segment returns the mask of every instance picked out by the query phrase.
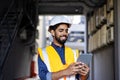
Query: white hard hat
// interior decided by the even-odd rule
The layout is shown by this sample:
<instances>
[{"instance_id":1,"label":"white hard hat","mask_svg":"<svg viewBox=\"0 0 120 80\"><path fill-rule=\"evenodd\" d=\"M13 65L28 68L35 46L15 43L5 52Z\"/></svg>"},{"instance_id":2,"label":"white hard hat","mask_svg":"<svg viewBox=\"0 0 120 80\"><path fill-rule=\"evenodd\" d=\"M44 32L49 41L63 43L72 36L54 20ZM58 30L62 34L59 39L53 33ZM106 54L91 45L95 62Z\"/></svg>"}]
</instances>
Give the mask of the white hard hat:
<instances>
[{"instance_id":1,"label":"white hard hat","mask_svg":"<svg viewBox=\"0 0 120 80\"><path fill-rule=\"evenodd\" d=\"M66 17L64 16L56 16L52 18L50 22L50 25L48 26L54 26L54 25L62 23L71 24L70 20Z\"/></svg>"}]
</instances>

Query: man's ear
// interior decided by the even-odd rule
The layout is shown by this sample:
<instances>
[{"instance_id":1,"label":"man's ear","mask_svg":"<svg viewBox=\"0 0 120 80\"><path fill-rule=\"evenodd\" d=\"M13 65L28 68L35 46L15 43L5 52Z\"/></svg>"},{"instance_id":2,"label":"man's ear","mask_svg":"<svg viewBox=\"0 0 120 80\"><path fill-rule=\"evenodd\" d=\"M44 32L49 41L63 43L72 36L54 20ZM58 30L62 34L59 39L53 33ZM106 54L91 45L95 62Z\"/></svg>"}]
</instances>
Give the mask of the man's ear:
<instances>
[{"instance_id":1,"label":"man's ear","mask_svg":"<svg viewBox=\"0 0 120 80\"><path fill-rule=\"evenodd\" d=\"M55 34L54 30L51 30L51 33L54 38Z\"/></svg>"}]
</instances>

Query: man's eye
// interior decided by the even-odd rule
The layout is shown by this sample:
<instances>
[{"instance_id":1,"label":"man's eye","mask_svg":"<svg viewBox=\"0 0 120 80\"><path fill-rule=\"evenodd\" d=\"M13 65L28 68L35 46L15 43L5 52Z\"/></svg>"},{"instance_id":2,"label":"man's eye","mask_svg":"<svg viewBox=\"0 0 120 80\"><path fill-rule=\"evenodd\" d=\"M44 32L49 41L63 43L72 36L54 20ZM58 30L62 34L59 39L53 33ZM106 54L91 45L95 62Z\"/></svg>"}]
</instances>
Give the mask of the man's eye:
<instances>
[{"instance_id":1,"label":"man's eye","mask_svg":"<svg viewBox=\"0 0 120 80\"><path fill-rule=\"evenodd\" d=\"M63 32L63 30L59 30L59 32Z\"/></svg>"},{"instance_id":2,"label":"man's eye","mask_svg":"<svg viewBox=\"0 0 120 80\"><path fill-rule=\"evenodd\" d=\"M68 33L68 30L66 30L66 33Z\"/></svg>"}]
</instances>

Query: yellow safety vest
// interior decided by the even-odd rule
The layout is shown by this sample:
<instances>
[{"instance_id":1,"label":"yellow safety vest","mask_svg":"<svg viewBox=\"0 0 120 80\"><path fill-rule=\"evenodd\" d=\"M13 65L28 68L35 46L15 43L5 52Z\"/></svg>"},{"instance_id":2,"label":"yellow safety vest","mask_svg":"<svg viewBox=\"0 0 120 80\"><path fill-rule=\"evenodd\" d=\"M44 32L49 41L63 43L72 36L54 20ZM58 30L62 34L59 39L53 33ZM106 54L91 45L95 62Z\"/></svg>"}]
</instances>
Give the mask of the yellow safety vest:
<instances>
[{"instance_id":1,"label":"yellow safety vest","mask_svg":"<svg viewBox=\"0 0 120 80\"><path fill-rule=\"evenodd\" d=\"M63 64L59 55L56 51L52 46L47 46L47 47L43 49L39 48L38 47L38 51L39 55L46 65L48 69L49 72L56 72L67 68L71 63L75 62L78 56L78 52L75 52L77 51L70 49L72 48L66 47L65 48L65 58L66 64ZM69 77L58 79L61 80L75 80L75 76L71 76L71 78L69 75Z\"/></svg>"}]
</instances>

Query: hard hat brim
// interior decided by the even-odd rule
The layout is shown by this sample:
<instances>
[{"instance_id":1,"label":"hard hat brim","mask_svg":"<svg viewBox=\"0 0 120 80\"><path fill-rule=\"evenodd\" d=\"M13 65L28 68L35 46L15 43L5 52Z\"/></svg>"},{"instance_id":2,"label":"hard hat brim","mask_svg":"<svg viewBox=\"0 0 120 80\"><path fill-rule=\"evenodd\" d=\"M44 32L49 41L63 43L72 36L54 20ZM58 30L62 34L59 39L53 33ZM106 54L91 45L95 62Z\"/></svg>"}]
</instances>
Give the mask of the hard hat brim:
<instances>
[{"instance_id":1,"label":"hard hat brim","mask_svg":"<svg viewBox=\"0 0 120 80\"><path fill-rule=\"evenodd\" d=\"M64 24L68 25L68 28L70 28L71 24L70 23L66 23L62 22L63 23L57 23L59 24L49 26L48 30L49 32L53 29L50 28L53 27L51 28L56 27L56 25Z\"/></svg>"}]
</instances>

